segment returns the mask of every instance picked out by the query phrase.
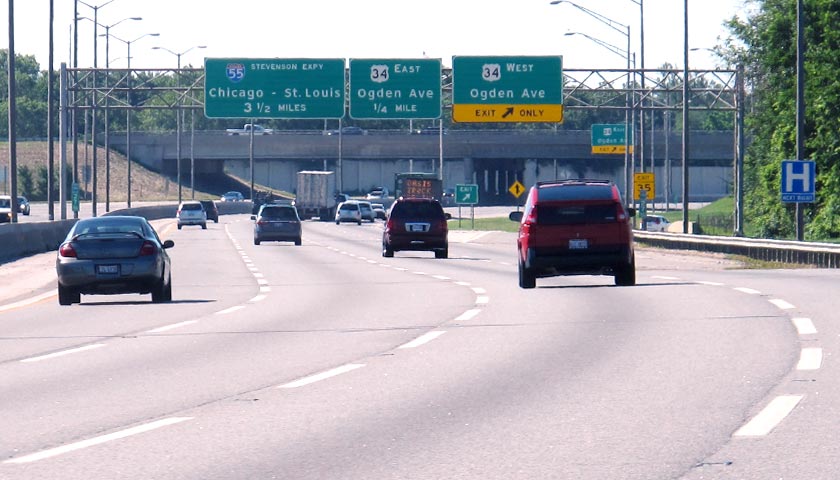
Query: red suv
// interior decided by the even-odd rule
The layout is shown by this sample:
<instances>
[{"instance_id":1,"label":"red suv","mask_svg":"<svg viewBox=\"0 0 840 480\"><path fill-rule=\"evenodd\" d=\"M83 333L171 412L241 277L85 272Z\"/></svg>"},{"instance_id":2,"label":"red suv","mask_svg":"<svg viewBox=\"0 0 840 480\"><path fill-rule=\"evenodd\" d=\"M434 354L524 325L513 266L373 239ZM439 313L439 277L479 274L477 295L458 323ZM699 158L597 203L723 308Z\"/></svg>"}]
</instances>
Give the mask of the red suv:
<instances>
[{"instance_id":1,"label":"red suv","mask_svg":"<svg viewBox=\"0 0 840 480\"><path fill-rule=\"evenodd\" d=\"M436 258L448 258L448 227L447 220L452 217L445 212L437 200L422 198L400 198L395 201L390 210L383 234L382 243L382 257L393 257L394 252L403 250L422 251L434 251Z\"/></svg>"},{"instance_id":2,"label":"red suv","mask_svg":"<svg viewBox=\"0 0 840 480\"><path fill-rule=\"evenodd\" d=\"M581 179L539 182L530 189L523 212L513 212L508 216L512 221L521 221L517 243L519 258L519 286L526 289L536 287L536 278L566 275L611 275L615 277L615 284L621 286L631 286L635 284L635 260L631 217L636 215L634 208L624 209L618 187L610 181Z\"/></svg>"}]
</instances>

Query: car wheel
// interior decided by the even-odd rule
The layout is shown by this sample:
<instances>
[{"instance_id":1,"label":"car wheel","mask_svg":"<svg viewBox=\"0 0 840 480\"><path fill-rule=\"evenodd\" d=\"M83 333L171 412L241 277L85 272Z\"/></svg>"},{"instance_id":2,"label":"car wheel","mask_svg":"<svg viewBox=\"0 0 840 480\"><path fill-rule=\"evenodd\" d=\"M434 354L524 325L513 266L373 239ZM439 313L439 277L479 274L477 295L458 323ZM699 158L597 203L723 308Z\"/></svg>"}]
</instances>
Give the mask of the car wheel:
<instances>
[{"instance_id":1,"label":"car wheel","mask_svg":"<svg viewBox=\"0 0 840 480\"><path fill-rule=\"evenodd\" d=\"M206 230L207 228L207 227L206 223L202 223L201 225L202 229Z\"/></svg>"},{"instance_id":2,"label":"car wheel","mask_svg":"<svg viewBox=\"0 0 840 480\"><path fill-rule=\"evenodd\" d=\"M363 224L362 223L362 221L360 220L356 223L359 225Z\"/></svg>"},{"instance_id":3,"label":"car wheel","mask_svg":"<svg viewBox=\"0 0 840 480\"><path fill-rule=\"evenodd\" d=\"M383 242L382 256L388 258L390 258L394 256L394 251L385 244Z\"/></svg>"},{"instance_id":4,"label":"car wheel","mask_svg":"<svg viewBox=\"0 0 840 480\"><path fill-rule=\"evenodd\" d=\"M182 225L180 223L179 225L178 223L177 227L180 231L182 229Z\"/></svg>"},{"instance_id":5,"label":"car wheel","mask_svg":"<svg viewBox=\"0 0 840 480\"><path fill-rule=\"evenodd\" d=\"M615 276L615 284L618 286L633 286L636 284L635 265L635 257L633 257L628 265L623 266L617 269Z\"/></svg>"},{"instance_id":6,"label":"car wheel","mask_svg":"<svg viewBox=\"0 0 840 480\"><path fill-rule=\"evenodd\" d=\"M518 269L519 273L519 284L520 288L527 289L531 289L536 287L536 275L530 270L525 267L520 260Z\"/></svg>"},{"instance_id":7,"label":"car wheel","mask_svg":"<svg viewBox=\"0 0 840 480\"><path fill-rule=\"evenodd\" d=\"M69 287L65 287L58 283L58 296L59 304L64 306L71 305L74 303L80 303L80 294L74 292L74 290Z\"/></svg>"},{"instance_id":8,"label":"car wheel","mask_svg":"<svg viewBox=\"0 0 840 480\"><path fill-rule=\"evenodd\" d=\"M255 246L256 245L259 246L261 242L258 238L254 238L253 242Z\"/></svg>"},{"instance_id":9,"label":"car wheel","mask_svg":"<svg viewBox=\"0 0 840 480\"><path fill-rule=\"evenodd\" d=\"M161 303L165 301L165 282L163 278L162 278L153 286L151 294L153 303Z\"/></svg>"},{"instance_id":10,"label":"car wheel","mask_svg":"<svg viewBox=\"0 0 840 480\"><path fill-rule=\"evenodd\" d=\"M217 217L215 220L214 218L214 223L218 223L219 221Z\"/></svg>"},{"instance_id":11,"label":"car wheel","mask_svg":"<svg viewBox=\"0 0 840 480\"><path fill-rule=\"evenodd\" d=\"M302 244L302 240L300 237L295 239L294 243L296 246L300 246Z\"/></svg>"},{"instance_id":12,"label":"car wheel","mask_svg":"<svg viewBox=\"0 0 840 480\"><path fill-rule=\"evenodd\" d=\"M172 291L171 276L170 276L166 285L164 289L164 302L171 302L172 298Z\"/></svg>"},{"instance_id":13,"label":"car wheel","mask_svg":"<svg viewBox=\"0 0 840 480\"><path fill-rule=\"evenodd\" d=\"M440 259L447 259L448 257L448 246L441 250L435 250L435 258Z\"/></svg>"},{"instance_id":14,"label":"car wheel","mask_svg":"<svg viewBox=\"0 0 840 480\"><path fill-rule=\"evenodd\" d=\"M339 225L340 223L340 221L338 220L335 221L336 225Z\"/></svg>"}]
</instances>

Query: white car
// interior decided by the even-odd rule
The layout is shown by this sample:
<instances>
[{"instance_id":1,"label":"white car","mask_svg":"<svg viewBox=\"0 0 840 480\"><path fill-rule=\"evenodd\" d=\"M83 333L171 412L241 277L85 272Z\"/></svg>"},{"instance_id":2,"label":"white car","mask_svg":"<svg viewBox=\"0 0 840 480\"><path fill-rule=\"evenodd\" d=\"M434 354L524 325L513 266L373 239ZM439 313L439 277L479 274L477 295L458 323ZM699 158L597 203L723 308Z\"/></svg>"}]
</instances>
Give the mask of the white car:
<instances>
[{"instance_id":1,"label":"white car","mask_svg":"<svg viewBox=\"0 0 840 480\"><path fill-rule=\"evenodd\" d=\"M385 187L376 187L367 194L365 198L369 200L381 200L389 196L389 190Z\"/></svg>"},{"instance_id":2,"label":"white car","mask_svg":"<svg viewBox=\"0 0 840 480\"><path fill-rule=\"evenodd\" d=\"M7 195L2 195L0 198L0 223L11 222L12 215L11 206L11 197Z\"/></svg>"},{"instance_id":3,"label":"white car","mask_svg":"<svg viewBox=\"0 0 840 480\"><path fill-rule=\"evenodd\" d=\"M357 201L347 201L341 203L336 210L335 221L337 225L343 222L354 222L361 225L362 221L361 210Z\"/></svg>"},{"instance_id":4,"label":"white car","mask_svg":"<svg viewBox=\"0 0 840 480\"><path fill-rule=\"evenodd\" d=\"M179 230L185 225L199 225L202 229L206 229L207 216L203 205L198 201L185 201L180 204L176 214L177 220L177 227Z\"/></svg>"},{"instance_id":5,"label":"white car","mask_svg":"<svg viewBox=\"0 0 840 480\"><path fill-rule=\"evenodd\" d=\"M376 218L376 214L374 211L371 203L367 201L356 201L359 205L360 212L362 220L366 220L370 222L375 222Z\"/></svg>"},{"instance_id":6,"label":"white car","mask_svg":"<svg viewBox=\"0 0 840 480\"><path fill-rule=\"evenodd\" d=\"M663 216L657 215L649 215L643 218L642 229L651 232L665 232L670 224L669 220Z\"/></svg>"}]
</instances>

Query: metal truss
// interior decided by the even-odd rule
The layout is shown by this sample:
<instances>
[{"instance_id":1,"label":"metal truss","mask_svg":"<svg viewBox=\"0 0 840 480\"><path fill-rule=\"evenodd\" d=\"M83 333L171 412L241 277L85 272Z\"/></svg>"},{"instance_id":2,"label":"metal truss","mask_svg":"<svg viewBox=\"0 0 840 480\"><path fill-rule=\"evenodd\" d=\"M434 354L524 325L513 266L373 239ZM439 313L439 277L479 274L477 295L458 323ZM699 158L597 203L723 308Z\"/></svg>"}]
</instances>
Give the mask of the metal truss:
<instances>
[{"instance_id":1,"label":"metal truss","mask_svg":"<svg viewBox=\"0 0 840 480\"><path fill-rule=\"evenodd\" d=\"M204 109L204 70L195 68L177 69L68 69L69 108L82 110L107 107L111 109ZM683 106L682 92L684 71L676 69L656 70L644 69L565 69L564 74L564 108L568 110L583 109L626 110L628 105L627 99L631 97L630 108L647 111L664 110L681 110ZM688 110L719 111L736 111L739 80L737 70L689 70L691 99ZM452 68L442 72L442 99L446 107L451 106L452 92ZM133 95L144 98L143 105L132 105L129 99Z\"/></svg>"}]
</instances>

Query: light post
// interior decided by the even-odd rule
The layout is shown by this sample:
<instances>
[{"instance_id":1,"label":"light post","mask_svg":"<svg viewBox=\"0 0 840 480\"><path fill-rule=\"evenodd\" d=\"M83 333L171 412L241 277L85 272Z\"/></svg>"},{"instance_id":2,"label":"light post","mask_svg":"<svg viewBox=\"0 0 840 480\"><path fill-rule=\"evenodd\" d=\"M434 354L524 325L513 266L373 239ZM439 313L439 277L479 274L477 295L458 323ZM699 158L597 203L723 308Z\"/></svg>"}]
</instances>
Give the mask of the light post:
<instances>
[{"instance_id":1,"label":"light post","mask_svg":"<svg viewBox=\"0 0 840 480\"><path fill-rule=\"evenodd\" d=\"M127 100L126 104L128 108L126 110L126 149L127 171L127 208L131 208L131 193L132 189L131 174L131 116L132 110L131 79L132 75L131 68L131 44L143 38L150 36L156 37L160 35L159 33L148 33L138 36L132 40L127 40L114 36L113 38L126 44L127 48L127 54L126 58L127 62Z\"/></svg>"},{"instance_id":2,"label":"light post","mask_svg":"<svg viewBox=\"0 0 840 480\"><path fill-rule=\"evenodd\" d=\"M630 156L631 136L635 129L635 122L628 122L631 110L633 111L633 119L635 119L635 112L629 90L631 86L631 41L630 26L615 21L599 13L568 0L553 0L550 5L569 4L626 37L626 53L620 53L621 49L612 45L585 34L581 34L620 56L625 57L627 71L626 80L628 92L626 96L625 117L625 144L624 163L625 185L625 203L629 205L631 201L632 173L635 169L635 150L632 155L632 166Z\"/></svg>"},{"instance_id":3,"label":"light post","mask_svg":"<svg viewBox=\"0 0 840 480\"><path fill-rule=\"evenodd\" d=\"M106 165L105 211L110 213L110 138L109 99L110 93L105 97L105 143ZM105 33L100 35L105 36L106 44L106 72L105 87L108 88L110 73L110 68L109 41L112 36L109 29L125 21L130 20L137 21L142 20L142 17L127 17L108 25L102 25L105 29Z\"/></svg>"},{"instance_id":4,"label":"light post","mask_svg":"<svg viewBox=\"0 0 840 480\"><path fill-rule=\"evenodd\" d=\"M93 76L93 90L91 98L91 131L92 153L92 170L91 205L93 218L97 216L97 159L96 136L96 97L97 77L96 73L97 65L97 40L98 13L99 9L111 3L116 0L110 0L98 5L92 5L87 3L82 0L76 0L75 11L78 12L78 2L94 10L94 14L93 19L75 16L74 21L76 30L78 27L78 20L83 19L87 19L92 21L94 25L94 48L93 65L94 69Z\"/></svg>"},{"instance_id":5,"label":"light post","mask_svg":"<svg viewBox=\"0 0 840 480\"><path fill-rule=\"evenodd\" d=\"M181 95L179 91L178 96L178 105L176 123L176 163L178 187L178 202L181 203L182 199L181 159L181 144L182 122ZM177 57L177 70L176 74L177 88L180 89L181 63L181 56L195 49L203 49L208 47L205 45L197 45L180 52L175 52L167 48L158 46L152 47L155 50L162 50L174 55ZM194 162L192 148L191 149L191 171L194 176ZM192 188L194 192L194 182Z\"/></svg>"}]
</instances>

